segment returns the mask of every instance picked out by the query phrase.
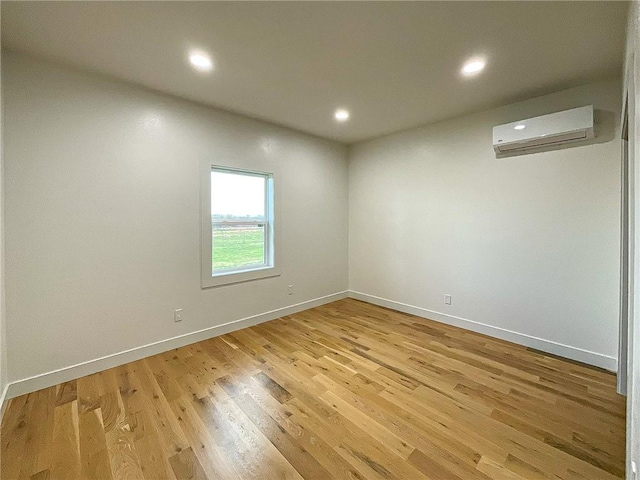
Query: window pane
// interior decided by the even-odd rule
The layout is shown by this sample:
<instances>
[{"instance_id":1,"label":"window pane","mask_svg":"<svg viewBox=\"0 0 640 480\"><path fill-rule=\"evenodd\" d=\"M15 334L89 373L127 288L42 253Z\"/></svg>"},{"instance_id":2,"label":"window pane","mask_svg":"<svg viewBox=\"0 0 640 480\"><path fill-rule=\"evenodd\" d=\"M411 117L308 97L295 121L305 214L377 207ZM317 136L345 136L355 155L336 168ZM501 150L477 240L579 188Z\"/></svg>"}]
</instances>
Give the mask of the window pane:
<instances>
[{"instance_id":1,"label":"window pane","mask_svg":"<svg viewBox=\"0 0 640 480\"><path fill-rule=\"evenodd\" d=\"M265 194L267 177L263 175L256 175L213 170L211 176L212 264L212 275L216 272L243 269L254 266L262 266L266 264L265 237L267 221L266 216Z\"/></svg>"},{"instance_id":2,"label":"window pane","mask_svg":"<svg viewBox=\"0 0 640 480\"><path fill-rule=\"evenodd\" d=\"M260 226L234 226L215 224L212 230L213 239L212 244L212 267L213 271L224 269L229 269L240 268L257 265L263 265L265 262L265 228L264 224Z\"/></svg>"},{"instance_id":3,"label":"window pane","mask_svg":"<svg viewBox=\"0 0 640 480\"><path fill-rule=\"evenodd\" d=\"M247 175L216 171L211 172L211 211L213 220L252 220L265 221L265 184L267 179L263 176Z\"/></svg>"}]
</instances>

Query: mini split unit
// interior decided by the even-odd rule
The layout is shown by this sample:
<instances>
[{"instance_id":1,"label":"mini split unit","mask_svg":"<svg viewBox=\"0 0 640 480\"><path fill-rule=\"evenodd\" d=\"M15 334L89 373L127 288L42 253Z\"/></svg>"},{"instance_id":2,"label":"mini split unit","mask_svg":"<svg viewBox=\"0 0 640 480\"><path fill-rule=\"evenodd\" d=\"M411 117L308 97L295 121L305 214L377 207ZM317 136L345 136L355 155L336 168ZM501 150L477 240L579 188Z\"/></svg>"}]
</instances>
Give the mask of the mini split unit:
<instances>
[{"instance_id":1,"label":"mini split unit","mask_svg":"<svg viewBox=\"0 0 640 480\"><path fill-rule=\"evenodd\" d=\"M493 146L496 153L515 153L590 139L594 137L593 105L573 109L497 126L493 128Z\"/></svg>"}]
</instances>

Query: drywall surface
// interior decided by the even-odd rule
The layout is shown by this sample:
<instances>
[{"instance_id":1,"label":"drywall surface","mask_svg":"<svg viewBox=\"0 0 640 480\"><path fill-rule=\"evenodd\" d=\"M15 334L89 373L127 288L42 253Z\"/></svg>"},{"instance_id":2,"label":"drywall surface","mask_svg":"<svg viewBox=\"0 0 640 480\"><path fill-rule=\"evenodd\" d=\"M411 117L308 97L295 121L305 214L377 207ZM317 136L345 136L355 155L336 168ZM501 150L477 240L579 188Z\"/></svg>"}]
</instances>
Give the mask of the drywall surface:
<instances>
[{"instance_id":1,"label":"drywall surface","mask_svg":"<svg viewBox=\"0 0 640 480\"><path fill-rule=\"evenodd\" d=\"M6 51L2 58L5 111L5 165L7 320L9 381L19 380L144 345L347 290L348 190L346 148L339 144L103 78L52 65ZM200 283L200 179L202 163L210 161L224 166L240 166L275 173L281 238L280 277L202 290ZM173 323L173 311L182 307L182 323ZM201 81L215 83L215 74ZM294 285L294 295L288 295L288 285Z\"/></svg>"},{"instance_id":2,"label":"drywall surface","mask_svg":"<svg viewBox=\"0 0 640 480\"><path fill-rule=\"evenodd\" d=\"M627 417L627 480L634 480L632 463L640 476L640 309L639 305L640 295L640 196L637 192L640 185L640 124L637 120L637 115L640 110L640 38L640 4L635 0L630 6L625 59L625 80L624 97L628 97L629 139L629 149L630 159L633 165L632 187L635 193L634 208L634 246L632 250L634 263L633 273L634 285L631 303L633 312L630 316L628 338Z\"/></svg>"},{"instance_id":3,"label":"drywall surface","mask_svg":"<svg viewBox=\"0 0 640 480\"><path fill-rule=\"evenodd\" d=\"M568 90L489 111L395 134L351 146L349 168L349 265L350 289L357 297L470 328L596 364L615 370L617 351L619 284L620 152L619 126L621 81L613 80ZM492 126L588 104L595 105L597 138L589 145L497 159L492 147ZM451 295L451 305L444 305L445 294Z\"/></svg>"},{"instance_id":4,"label":"drywall surface","mask_svg":"<svg viewBox=\"0 0 640 480\"><path fill-rule=\"evenodd\" d=\"M4 266L5 260L4 239L5 235L4 222L4 192L3 188L4 182L4 142L4 123L2 95L2 83L0 78L0 420L1 417L4 399L5 389L7 385L6 338L6 321L5 298L5 270ZM0 60L0 71L2 70L1 59Z\"/></svg>"}]
</instances>

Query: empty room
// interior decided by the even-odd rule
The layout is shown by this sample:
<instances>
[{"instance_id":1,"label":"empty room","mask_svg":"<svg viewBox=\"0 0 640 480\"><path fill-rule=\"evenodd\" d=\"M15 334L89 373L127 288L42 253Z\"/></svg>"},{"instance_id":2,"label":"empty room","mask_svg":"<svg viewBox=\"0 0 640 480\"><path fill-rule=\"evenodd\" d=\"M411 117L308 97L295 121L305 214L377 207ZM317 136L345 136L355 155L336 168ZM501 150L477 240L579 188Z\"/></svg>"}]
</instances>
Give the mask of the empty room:
<instances>
[{"instance_id":1,"label":"empty room","mask_svg":"<svg viewBox=\"0 0 640 480\"><path fill-rule=\"evenodd\" d=\"M640 4L636 1L215 2L179 1L1 1L0 286L0 480L294 480L640 480L640 247L640 120Z\"/></svg>"}]
</instances>

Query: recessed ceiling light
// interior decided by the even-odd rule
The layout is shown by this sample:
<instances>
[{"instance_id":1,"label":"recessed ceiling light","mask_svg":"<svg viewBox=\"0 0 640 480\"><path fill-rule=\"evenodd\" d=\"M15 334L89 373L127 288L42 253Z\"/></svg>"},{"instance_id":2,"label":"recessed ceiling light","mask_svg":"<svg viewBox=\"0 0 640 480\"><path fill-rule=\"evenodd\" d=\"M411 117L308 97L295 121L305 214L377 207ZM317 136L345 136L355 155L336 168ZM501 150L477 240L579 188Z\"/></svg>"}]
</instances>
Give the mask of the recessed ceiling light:
<instances>
[{"instance_id":1,"label":"recessed ceiling light","mask_svg":"<svg viewBox=\"0 0 640 480\"><path fill-rule=\"evenodd\" d=\"M522 130L526 128L526 126L522 124L519 124L513 127L515 128L513 129L518 130Z\"/></svg>"},{"instance_id":2,"label":"recessed ceiling light","mask_svg":"<svg viewBox=\"0 0 640 480\"><path fill-rule=\"evenodd\" d=\"M473 59L465 63L461 71L463 75L467 76L471 76L480 73L484 68L486 64L485 60L479 59Z\"/></svg>"},{"instance_id":3,"label":"recessed ceiling light","mask_svg":"<svg viewBox=\"0 0 640 480\"><path fill-rule=\"evenodd\" d=\"M336 109L334 116L336 120L342 122L346 121L349 117L350 115L348 111L344 109L338 109L337 111Z\"/></svg>"},{"instance_id":4,"label":"recessed ceiling light","mask_svg":"<svg viewBox=\"0 0 640 480\"><path fill-rule=\"evenodd\" d=\"M191 64L196 70L204 72L210 72L213 68L213 63L210 57L206 53L193 51L189 55L189 60Z\"/></svg>"}]
</instances>

